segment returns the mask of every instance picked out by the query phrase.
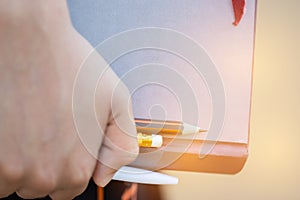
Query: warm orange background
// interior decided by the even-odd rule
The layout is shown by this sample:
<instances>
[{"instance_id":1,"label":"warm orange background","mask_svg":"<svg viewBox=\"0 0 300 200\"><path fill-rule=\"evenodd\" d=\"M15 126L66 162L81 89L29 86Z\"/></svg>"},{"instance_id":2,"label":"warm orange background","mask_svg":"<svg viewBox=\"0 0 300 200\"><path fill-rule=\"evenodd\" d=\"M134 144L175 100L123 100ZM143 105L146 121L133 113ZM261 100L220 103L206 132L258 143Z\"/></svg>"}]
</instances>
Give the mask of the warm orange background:
<instances>
[{"instance_id":1,"label":"warm orange background","mask_svg":"<svg viewBox=\"0 0 300 200\"><path fill-rule=\"evenodd\" d=\"M163 186L163 197L168 200L195 199L205 199L212 200L216 199L229 200L267 200L265 199L280 200L284 199L293 200L300 199L300 94L300 0L258 0L256 39L255 57L254 66L254 78L252 100L252 108L249 157L247 162L242 172L236 175L220 175L200 173L176 172L167 172L178 177L180 182L177 186Z\"/></svg>"}]
</instances>

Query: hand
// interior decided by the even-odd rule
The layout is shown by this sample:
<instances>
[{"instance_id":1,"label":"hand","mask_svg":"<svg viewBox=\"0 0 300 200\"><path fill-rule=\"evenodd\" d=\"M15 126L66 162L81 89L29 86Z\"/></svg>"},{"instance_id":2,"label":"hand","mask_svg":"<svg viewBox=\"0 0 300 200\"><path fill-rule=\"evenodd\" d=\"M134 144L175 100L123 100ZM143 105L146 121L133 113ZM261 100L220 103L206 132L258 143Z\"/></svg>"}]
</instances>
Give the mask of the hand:
<instances>
[{"instance_id":1,"label":"hand","mask_svg":"<svg viewBox=\"0 0 300 200\"><path fill-rule=\"evenodd\" d=\"M99 124L105 132L105 138L100 134L86 132L78 134L74 125L72 109L72 94L74 81L81 64L93 49L74 29L69 20L65 5L56 13L42 13L43 8L36 12L24 5L18 7L15 2L10 8L7 3L12 1L1 1L6 3L6 9L14 11L5 13L5 17L0 16L0 136L0 197L4 197L14 192L24 198L36 198L48 195L54 199L71 199L84 191L91 177L101 186L106 185L117 169L133 161L138 153L138 147L135 129L129 105L129 94L124 86L118 88L118 93L114 93L114 88L120 81L110 68L99 82L106 87L99 87L96 94L96 110ZM96 68L105 70L105 61L97 54L92 64ZM111 102L114 107L112 113ZM47 6L46 10L52 11ZM22 1L14 1L22 4Z\"/></svg>"}]
</instances>

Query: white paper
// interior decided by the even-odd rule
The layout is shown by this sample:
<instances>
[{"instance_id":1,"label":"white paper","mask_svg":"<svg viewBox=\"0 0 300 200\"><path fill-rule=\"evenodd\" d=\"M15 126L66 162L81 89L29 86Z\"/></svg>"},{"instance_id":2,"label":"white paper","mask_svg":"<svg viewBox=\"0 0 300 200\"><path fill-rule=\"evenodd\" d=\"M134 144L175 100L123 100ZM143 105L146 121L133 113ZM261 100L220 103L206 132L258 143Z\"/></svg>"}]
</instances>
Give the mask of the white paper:
<instances>
[{"instance_id":1,"label":"white paper","mask_svg":"<svg viewBox=\"0 0 300 200\"><path fill-rule=\"evenodd\" d=\"M121 168L120 168L113 177L112 179L115 180L130 182L146 184L178 184L178 178L164 174L147 170L131 167L125 166Z\"/></svg>"}]
</instances>

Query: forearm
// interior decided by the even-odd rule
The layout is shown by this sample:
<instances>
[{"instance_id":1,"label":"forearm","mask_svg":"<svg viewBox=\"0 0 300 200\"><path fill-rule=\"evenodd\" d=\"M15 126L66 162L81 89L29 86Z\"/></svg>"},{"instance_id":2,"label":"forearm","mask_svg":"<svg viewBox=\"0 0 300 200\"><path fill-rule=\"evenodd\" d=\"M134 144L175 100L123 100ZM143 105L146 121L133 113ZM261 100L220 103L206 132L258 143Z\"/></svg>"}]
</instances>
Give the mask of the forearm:
<instances>
[{"instance_id":1,"label":"forearm","mask_svg":"<svg viewBox=\"0 0 300 200\"><path fill-rule=\"evenodd\" d=\"M67 4L65 0L1 0L0 3L0 57L2 60L5 58L6 63L0 62L0 77L3 76L5 72L17 75L21 68L21 76L25 76L25 72L31 73L30 71L39 66L39 70L41 71L43 66L48 62L53 52L58 50L51 48L57 43L62 46L63 42L59 39L61 35L66 35L69 29L73 29L70 21ZM33 57L36 64L31 63ZM42 61L42 65L38 63ZM42 51L43 48L46 51Z\"/></svg>"},{"instance_id":2,"label":"forearm","mask_svg":"<svg viewBox=\"0 0 300 200\"><path fill-rule=\"evenodd\" d=\"M69 16L67 4L66 0L0 0L0 28L9 28L10 26L17 27L24 25L22 24L31 25L37 25L42 26L46 30L51 28L68 26L71 24Z\"/></svg>"}]
</instances>

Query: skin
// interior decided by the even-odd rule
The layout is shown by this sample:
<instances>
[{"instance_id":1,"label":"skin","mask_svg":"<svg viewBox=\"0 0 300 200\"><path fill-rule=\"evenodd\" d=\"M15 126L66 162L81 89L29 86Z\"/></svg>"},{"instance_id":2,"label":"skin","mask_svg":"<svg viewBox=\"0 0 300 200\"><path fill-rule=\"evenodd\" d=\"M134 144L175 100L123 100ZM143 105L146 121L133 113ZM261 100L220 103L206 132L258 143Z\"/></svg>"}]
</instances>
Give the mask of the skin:
<instances>
[{"instance_id":1,"label":"skin","mask_svg":"<svg viewBox=\"0 0 300 200\"><path fill-rule=\"evenodd\" d=\"M104 135L86 132L81 132L79 136L74 123L72 108L72 93L77 74L80 66L93 49L86 40L75 31L70 21L66 2L61 0L33 0L29 2L21 0L0 0L0 7L0 164L0 198L5 197L15 192L23 198L36 198L48 195L53 199L71 199L83 192L91 178L100 186L106 185L118 168L134 161L138 153L138 146L133 118L131 113L130 96L126 88L111 69L106 70L99 84L103 86L97 88L95 99L96 103L95 109L100 127L104 131ZM95 55L95 60L90 64L96 69L105 70L105 63L100 55ZM117 84L122 85L116 89Z\"/></svg>"}]
</instances>

